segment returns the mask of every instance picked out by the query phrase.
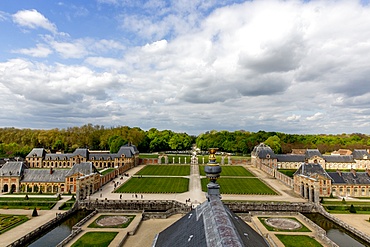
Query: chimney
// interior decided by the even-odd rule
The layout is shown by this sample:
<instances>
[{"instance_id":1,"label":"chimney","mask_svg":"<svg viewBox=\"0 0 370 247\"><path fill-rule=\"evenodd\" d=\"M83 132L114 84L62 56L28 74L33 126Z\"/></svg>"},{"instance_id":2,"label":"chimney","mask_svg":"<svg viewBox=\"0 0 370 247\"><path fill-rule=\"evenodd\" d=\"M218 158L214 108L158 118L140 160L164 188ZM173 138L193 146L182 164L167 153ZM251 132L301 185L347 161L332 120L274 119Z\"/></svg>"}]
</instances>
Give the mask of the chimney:
<instances>
[{"instance_id":1,"label":"chimney","mask_svg":"<svg viewBox=\"0 0 370 247\"><path fill-rule=\"evenodd\" d=\"M365 171L370 178L370 170L366 169L366 171Z\"/></svg>"},{"instance_id":2,"label":"chimney","mask_svg":"<svg viewBox=\"0 0 370 247\"><path fill-rule=\"evenodd\" d=\"M351 173L352 173L355 178L356 176L356 171L353 169L351 169Z\"/></svg>"},{"instance_id":3,"label":"chimney","mask_svg":"<svg viewBox=\"0 0 370 247\"><path fill-rule=\"evenodd\" d=\"M342 176L342 172L341 171L337 169L337 174L338 172L339 176Z\"/></svg>"}]
</instances>

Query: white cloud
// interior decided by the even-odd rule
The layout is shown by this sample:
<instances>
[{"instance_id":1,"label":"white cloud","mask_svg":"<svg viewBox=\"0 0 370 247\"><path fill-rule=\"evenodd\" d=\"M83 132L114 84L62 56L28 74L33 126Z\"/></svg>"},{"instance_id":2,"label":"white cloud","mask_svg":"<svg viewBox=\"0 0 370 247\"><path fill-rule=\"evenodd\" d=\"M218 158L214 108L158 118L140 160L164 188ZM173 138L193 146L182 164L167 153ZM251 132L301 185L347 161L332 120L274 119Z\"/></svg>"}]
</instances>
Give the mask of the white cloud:
<instances>
[{"instance_id":1,"label":"white cloud","mask_svg":"<svg viewBox=\"0 0 370 247\"><path fill-rule=\"evenodd\" d=\"M306 118L306 120L311 121L316 121L322 119L323 115L323 113L319 112L317 113L316 113L313 115Z\"/></svg>"},{"instance_id":2,"label":"white cloud","mask_svg":"<svg viewBox=\"0 0 370 247\"><path fill-rule=\"evenodd\" d=\"M32 10L23 10L19 11L13 15L13 21L17 24L23 27L26 27L32 29L42 28L47 30L53 33L57 33L57 29L56 25L51 22L45 17L35 9L30 9Z\"/></svg>"},{"instance_id":3,"label":"white cloud","mask_svg":"<svg viewBox=\"0 0 370 247\"><path fill-rule=\"evenodd\" d=\"M99 1L101 9L112 3L118 16L116 20L125 28L117 38L80 36L42 36L45 44L27 49L13 49L22 54L34 56L43 54L39 48L48 48L55 54L59 54L59 63L37 62L20 59L0 63L0 88L10 106L5 109L15 109L10 93L14 94L21 109L26 109L32 112L43 103L49 103L48 114L59 116L63 113L76 121L84 121L78 118L81 113L86 119L88 113L97 117L93 122L106 125L123 124L145 128L152 127L185 131L196 134L208 129L244 129L252 131L265 130L306 133L321 132L368 132L370 110L368 75L370 71L370 29L363 23L370 23L370 8L353 1L269 1L248 1L241 4L233 4L211 11L210 2L198 1L163 2L149 1L137 11L138 2L112 1ZM75 59L75 65L62 64L71 58ZM21 25L30 28L42 27L35 24L31 26ZM84 105L91 108L83 113ZM70 114L67 109L73 109Z\"/></svg>"},{"instance_id":4,"label":"white cloud","mask_svg":"<svg viewBox=\"0 0 370 247\"><path fill-rule=\"evenodd\" d=\"M37 44L35 48L23 49L21 49L13 51L15 53L23 54L28 55L34 57L46 57L52 53L52 50L51 50L46 46L42 44Z\"/></svg>"}]
</instances>

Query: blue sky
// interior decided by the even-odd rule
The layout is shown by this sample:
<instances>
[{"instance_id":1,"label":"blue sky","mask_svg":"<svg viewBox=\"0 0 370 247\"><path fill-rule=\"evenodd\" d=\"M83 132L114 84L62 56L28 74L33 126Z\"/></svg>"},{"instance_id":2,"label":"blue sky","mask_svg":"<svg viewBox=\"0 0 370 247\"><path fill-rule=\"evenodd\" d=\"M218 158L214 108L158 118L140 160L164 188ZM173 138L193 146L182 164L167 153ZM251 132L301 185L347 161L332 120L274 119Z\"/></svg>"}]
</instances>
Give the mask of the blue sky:
<instances>
[{"instance_id":1,"label":"blue sky","mask_svg":"<svg viewBox=\"0 0 370 247\"><path fill-rule=\"evenodd\" d=\"M277 131L289 133L370 133L370 8L367 1L332 0L326 1L271 0L249 1L190 0L170 1L91 0L79 1L16 1L5 0L0 2L0 70L1 112L0 127L35 128L64 128L88 123L103 125L107 127L125 125L132 127L166 129L197 135L208 130L220 130Z\"/></svg>"}]
</instances>

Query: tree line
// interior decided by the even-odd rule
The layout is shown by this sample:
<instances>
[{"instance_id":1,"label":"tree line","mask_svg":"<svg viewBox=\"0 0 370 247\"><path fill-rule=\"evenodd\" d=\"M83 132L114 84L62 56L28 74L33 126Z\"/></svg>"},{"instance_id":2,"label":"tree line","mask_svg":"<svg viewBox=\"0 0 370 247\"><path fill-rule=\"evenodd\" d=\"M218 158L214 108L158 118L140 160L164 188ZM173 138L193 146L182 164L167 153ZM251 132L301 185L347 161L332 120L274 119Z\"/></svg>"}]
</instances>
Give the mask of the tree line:
<instances>
[{"instance_id":1,"label":"tree line","mask_svg":"<svg viewBox=\"0 0 370 247\"><path fill-rule=\"evenodd\" d=\"M110 150L113 154L123 145L131 143L137 146L140 152L182 151L191 150L193 143L202 150L207 150L211 147L217 147L222 152L233 153L239 155L246 155L250 154L254 147L260 143L263 142L271 147L275 153L290 153L292 149L318 148L322 153L330 152L341 148L354 149L366 149L370 147L370 136L359 133L330 135L320 134L315 135L309 134L304 135L262 131L252 132L242 130L234 131L208 131L197 136L189 135L186 133L179 133L169 130L160 130L153 128L146 131L136 127L120 126L107 128L100 125L87 124L80 127L71 127L64 129L52 129L48 130L34 129L0 128L0 157L13 157L17 156L24 157L35 147L42 147L52 152L59 151L67 153L72 152L77 148L88 148L91 150Z\"/></svg>"}]
</instances>

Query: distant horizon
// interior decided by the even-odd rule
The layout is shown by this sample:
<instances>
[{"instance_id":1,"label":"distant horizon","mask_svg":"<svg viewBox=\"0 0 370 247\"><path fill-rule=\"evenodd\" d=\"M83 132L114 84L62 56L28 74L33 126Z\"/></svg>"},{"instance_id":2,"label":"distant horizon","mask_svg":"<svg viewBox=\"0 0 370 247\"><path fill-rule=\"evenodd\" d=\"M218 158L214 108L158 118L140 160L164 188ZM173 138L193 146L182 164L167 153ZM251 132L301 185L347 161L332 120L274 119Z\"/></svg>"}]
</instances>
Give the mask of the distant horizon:
<instances>
[{"instance_id":1,"label":"distant horizon","mask_svg":"<svg viewBox=\"0 0 370 247\"><path fill-rule=\"evenodd\" d=\"M0 27L2 31L0 56L1 126L14 126L18 128L59 129L83 125L87 122L97 122L105 126L136 126L145 130L153 127L198 135L212 129L230 131L246 129L252 132L278 130L283 133L307 134L370 133L370 46L369 37L370 9L369 0L352 1L342 0L313 1L307 0L277 0L259 1L255 0L193 1L145 0L84 0L78 1L66 0L58 1L15 0L0 2Z\"/></svg>"},{"instance_id":2,"label":"distant horizon","mask_svg":"<svg viewBox=\"0 0 370 247\"><path fill-rule=\"evenodd\" d=\"M34 130L50 130L57 129L59 130L77 127L79 128L90 124L93 126L103 126L105 130L106 129L124 127L134 128L138 128L144 131L148 131L152 128L159 130L157 131L162 131L167 130L172 131L176 133L185 133L189 135L190 136L198 136L205 133L215 131L220 132L224 131L231 132L241 131L245 132L256 133L260 131L265 131L263 132L271 133L273 132L286 134L291 135L333 135L337 136L342 135L351 135L356 134L365 135L369 136L370 134L357 132L351 133L345 133L347 132L339 133L289 133L280 131L276 131L272 130L273 131L263 130L262 129L255 131L248 130L246 129L230 130L218 129L206 130L203 132L196 134L192 134L182 131L175 131L171 129L159 129L155 127L152 127L148 129L144 129L138 126L119 125L113 126L106 126L98 124L87 123L79 126L69 126L62 128L55 127L49 128L32 128L26 127L22 128L11 126L0 127L0 129L11 128L13 128L21 130L29 129Z\"/></svg>"}]
</instances>

